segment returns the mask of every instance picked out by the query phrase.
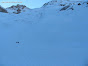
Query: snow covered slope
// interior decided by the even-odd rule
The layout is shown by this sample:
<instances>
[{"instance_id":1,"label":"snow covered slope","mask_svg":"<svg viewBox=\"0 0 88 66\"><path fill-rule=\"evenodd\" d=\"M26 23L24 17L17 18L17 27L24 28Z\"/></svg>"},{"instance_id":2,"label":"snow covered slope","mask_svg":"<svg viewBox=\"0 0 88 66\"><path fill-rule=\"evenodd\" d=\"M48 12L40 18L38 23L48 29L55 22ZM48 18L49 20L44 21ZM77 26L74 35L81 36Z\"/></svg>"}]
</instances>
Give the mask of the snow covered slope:
<instances>
[{"instance_id":1,"label":"snow covered slope","mask_svg":"<svg viewBox=\"0 0 88 66\"><path fill-rule=\"evenodd\" d=\"M81 5L69 5L71 6L64 10L60 10L68 5L62 6L45 7L40 8L26 11L19 14L3 13L0 12L0 66L87 66L88 64L88 12L88 7L87 3L85 3ZM73 11L71 8L71 7L74 9Z\"/></svg>"}]
</instances>

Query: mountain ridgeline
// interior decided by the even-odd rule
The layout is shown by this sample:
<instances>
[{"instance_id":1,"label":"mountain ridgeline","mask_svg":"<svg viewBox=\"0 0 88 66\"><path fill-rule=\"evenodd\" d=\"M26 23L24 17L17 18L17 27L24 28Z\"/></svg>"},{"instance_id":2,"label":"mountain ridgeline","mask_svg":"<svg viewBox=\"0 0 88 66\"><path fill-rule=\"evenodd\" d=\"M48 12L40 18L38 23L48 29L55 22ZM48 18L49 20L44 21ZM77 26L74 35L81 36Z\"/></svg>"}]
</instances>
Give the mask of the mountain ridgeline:
<instances>
[{"instance_id":1,"label":"mountain ridgeline","mask_svg":"<svg viewBox=\"0 0 88 66\"><path fill-rule=\"evenodd\" d=\"M61 1L63 0L59 1L57 0L54 0L50 1L44 4L41 8L46 8L55 6L59 6L61 8L60 11L66 10L69 9L74 10L74 6L76 5L81 6L81 5L85 5L85 7L88 7L88 1L71 1L67 0ZM13 5L10 7L6 8L6 9L1 6L0 7L0 12L6 13L10 13L19 14L23 12L27 12L26 11L31 9L25 6L26 5L22 5L16 4L18 5Z\"/></svg>"}]
</instances>

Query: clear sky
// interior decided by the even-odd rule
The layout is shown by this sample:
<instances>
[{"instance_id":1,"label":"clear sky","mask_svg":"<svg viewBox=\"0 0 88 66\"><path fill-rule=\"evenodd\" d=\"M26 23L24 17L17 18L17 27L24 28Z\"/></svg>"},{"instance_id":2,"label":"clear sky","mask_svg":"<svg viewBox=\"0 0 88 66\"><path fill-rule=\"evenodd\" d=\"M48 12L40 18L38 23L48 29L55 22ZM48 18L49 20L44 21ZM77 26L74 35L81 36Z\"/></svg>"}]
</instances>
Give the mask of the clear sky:
<instances>
[{"instance_id":1,"label":"clear sky","mask_svg":"<svg viewBox=\"0 0 88 66\"><path fill-rule=\"evenodd\" d=\"M0 0L0 5L6 8L6 7L10 7L9 6L18 4L17 2L22 2L22 3L18 3L20 4L26 5L27 7L32 8L38 8L42 6L43 4L51 0ZM12 2L16 2L15 3L11 3ZM6 3L9 2L10 2L10 3ZM4 2L4 3L3 4L3 2Z\"/></svg>"}]
</instances>

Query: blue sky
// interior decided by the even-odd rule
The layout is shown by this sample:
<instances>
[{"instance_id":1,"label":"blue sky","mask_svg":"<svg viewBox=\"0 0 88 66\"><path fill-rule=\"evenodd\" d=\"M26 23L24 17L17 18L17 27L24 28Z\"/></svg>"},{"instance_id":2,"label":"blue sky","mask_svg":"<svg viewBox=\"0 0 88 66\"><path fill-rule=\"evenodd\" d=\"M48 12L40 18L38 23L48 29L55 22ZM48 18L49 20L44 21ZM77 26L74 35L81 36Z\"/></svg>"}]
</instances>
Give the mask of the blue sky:
<instances>
[{"instance_id":1,"label":"blue sky","mask_svg":"<svg viewBox=\"0 0 88 66\"><path fill-rule=\"evenodd\" d=\"M45 3L51 0L0 0L0 5L6 8L6 7L10 7L8 6L19 4L17 3L1 3L4 2L21 2L23 3L19 3L25 5L30 8L39 8L40 7Z\"/></svg>"}]
</instances>

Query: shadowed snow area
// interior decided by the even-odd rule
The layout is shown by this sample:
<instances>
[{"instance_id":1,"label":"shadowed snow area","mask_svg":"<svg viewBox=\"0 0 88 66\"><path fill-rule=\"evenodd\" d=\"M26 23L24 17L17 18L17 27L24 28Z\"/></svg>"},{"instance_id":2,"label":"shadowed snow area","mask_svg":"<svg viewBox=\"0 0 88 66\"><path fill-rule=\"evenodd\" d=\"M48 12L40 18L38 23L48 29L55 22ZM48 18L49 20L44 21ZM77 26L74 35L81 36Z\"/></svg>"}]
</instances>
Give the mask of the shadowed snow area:
<instances>
[{"instance_id":1,"label":"shadowed snow area","mask_svg":"<svg viewBox=\"0 0 88 66\"><path fill-rule=\"evenodd\" d=\"M79 5L74 5L74 10L72 10L68 9L68 10L61 11L59 10L63 7L56 6L50 7L43 7L38 9L28 10L26 12L18 14L5 13L1 13L0 11L0 66L87 66L88 64L88 26L88 8L86 5L82 5L78 6Z\"/></svg>"}]
</instances>

